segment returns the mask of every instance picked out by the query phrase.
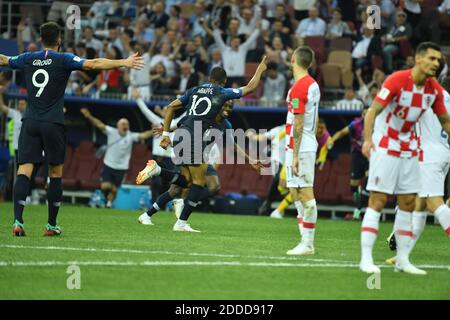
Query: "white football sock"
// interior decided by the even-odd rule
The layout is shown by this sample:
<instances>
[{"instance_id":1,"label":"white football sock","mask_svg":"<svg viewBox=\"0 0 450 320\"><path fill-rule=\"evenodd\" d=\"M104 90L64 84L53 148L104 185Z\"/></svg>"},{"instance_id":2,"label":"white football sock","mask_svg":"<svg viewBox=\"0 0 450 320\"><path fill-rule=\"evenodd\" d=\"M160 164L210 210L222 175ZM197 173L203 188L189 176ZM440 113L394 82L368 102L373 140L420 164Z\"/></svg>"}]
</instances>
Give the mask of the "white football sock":
<instances>
[{"instance_id":1,"label":"white football sock","mask_svg":"<svg viewBox=\"0 0 450 320\"><path fill-rule=\"evenodd\" d=\"M295 201L294 203L297 210L297 221L300 234L301 237L303 234L303 206L301 202L302 201Z\"/></svg>"},{"instance_id":2,"label":"white football sock","mask_svg":"<svg viewBox=\"0 0 450 320\"><path fill-rule=\"evenodd\" d=\"M303 225L302 241L304 240L306 245L313 246L317 219L317 208L315 199L312 199L304 204Z\"/></svg>"},{"instance_id":3,"label":"white football sock","mask_svg":"<svg viewBox=\"0 0 450 320\"><path fill-rule=\"evenodd\" d=\"M410 245L410 250L409 252L410 254L414 247L421 235L425 227L428 214L428 212L424 211L415 211L413 212L412 221L412 228L413 236Z\"/></svg>"},{"instance_id":4,"label":"white football sock","mask_svg":"<svg viewBox=\"0 0 450 320\"><path fill-rule=\"evenodd\" d=\"M404 211L399 209L396 214L395 218L394 227L395 234L397 246L397 259L398 263L402 264L404 263L409 264L409 255L412 237L413 237L412 228L412 212Z\"/></svg>"},{"instance_id":5,"label":"white football sock","mask_svg":"<svg viewBox=\"0 0 450 320\"><path fill-rule=\"evenodd\" d=\"M361 262L373 264L373 260L372 251L377 237L379 226L379 222L381 214L373 209L368 207L365 212L361 227Z\"/></svg>"},{"instance_id":6,"label":"white football sock","mask_svg":"<svg viewBox=\"0 0 450 320\"><path fill-rule=\"evenodd\" d=\"M450 238L450 208L449 208L444 204L443 204L435 210L434 214L444 230Z\"/></svg>"}]
</instances>

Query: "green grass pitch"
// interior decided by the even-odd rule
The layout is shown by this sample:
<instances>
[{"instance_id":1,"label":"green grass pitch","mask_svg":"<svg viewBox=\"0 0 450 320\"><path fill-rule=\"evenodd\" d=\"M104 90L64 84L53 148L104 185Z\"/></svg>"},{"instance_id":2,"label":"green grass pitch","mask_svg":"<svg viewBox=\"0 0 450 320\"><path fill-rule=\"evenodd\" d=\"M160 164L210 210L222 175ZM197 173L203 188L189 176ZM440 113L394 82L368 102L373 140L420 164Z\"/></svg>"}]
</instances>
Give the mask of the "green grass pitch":
<instances>
[{"instance_id":1,"label":"green grass pitch","mask_svg":"<svg viewBox=\"0 0 450 320\"><path fill-rule=\"evenodd\" d=\"M198 234L178 233L171 231L175 218L172 213L162 212L154 216L154 226L144 226L137 223L138 211L107 210L65 206L61 209L59 221L64 233L60 238L42 236L46 218L46 206L27 206L25 213L27 238L14 238L11 233L12 204L0 204L0 299L450 299L450 243L439 226L428 225L412 256L413 262L429 271L427 276L415 276L394 272L392 267L382 267L381 289L368 290L367 275L358 271L360 222L319 219L316 237L316 255L308 257L287 257L284 252L297 244L299 238L295 219L274 220L266 217L195 213L191 216L191 224L203 232ZM392 228L392 223L382 223L374 255L377 264L392 256L384 241ZM67 289L68 265L76 263L80 269L81 289Z\"/></svg>"}]
</instances>

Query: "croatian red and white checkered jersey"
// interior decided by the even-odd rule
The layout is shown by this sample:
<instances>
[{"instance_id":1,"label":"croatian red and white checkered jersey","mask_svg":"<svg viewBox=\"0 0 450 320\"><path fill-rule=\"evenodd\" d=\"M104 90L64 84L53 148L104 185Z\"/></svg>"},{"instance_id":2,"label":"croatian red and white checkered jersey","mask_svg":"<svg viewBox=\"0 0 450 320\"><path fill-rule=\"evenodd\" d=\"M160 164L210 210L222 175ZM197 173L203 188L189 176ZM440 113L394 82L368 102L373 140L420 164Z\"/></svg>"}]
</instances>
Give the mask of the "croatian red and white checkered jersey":
<instances>
[{"instance_id":1,"label":"croatian red and white checkered jersey","mask_svg":"<svg viewBox=\"0 0 450 320\"><path fill-rule=\"evenodd\" d=\"M315 134L318 114L318 110L320 99L320 89L316 81L311 76L306 75L295 82L288 92L287 97L288 110L286 124L286 151L292 152L294 147L293 126L296 113L297 114L304 114L304 121L303 132L299 150L301 152L316 152L318 146Z\"/></svg>"},{"instance_id":2,"label":"croatian red and white checkered jersey","mask_svg":"<svg viewBox=\"0 0 450 320\"><path fill-rule=\"evenodd\" d=\"M435 163L450 162L450 147L448 141L448 135L443 129L440 122L431 109L428 109L422 116L419 121L418 139L420 150L420 156L419 160L424 163ZM444 101L444 105L447 111L450 110L450 94L444 90L443 93Z\"/></svg>"},{"instance_id":3,"label":"croatian red and white checkered jersey","mask_svg":"<svg viewBox=\"0 0 450 320\"><path fill-rule=\"evenodd\" d=\"M413 81L411 69L396 72L387 78L383 84L382 88L375 99L375 101L380 103L386 108L377 116L374 127L373 140L374 144L389 155L408 158L417 156L419 153L419 149L416 129L416 125L419 119L425 111L431 108L435 114L440 115L447 112L443 102L443 89L434 78L428 78L425 82L423 87L417 88Z\"/></svg>"}]
</instances>

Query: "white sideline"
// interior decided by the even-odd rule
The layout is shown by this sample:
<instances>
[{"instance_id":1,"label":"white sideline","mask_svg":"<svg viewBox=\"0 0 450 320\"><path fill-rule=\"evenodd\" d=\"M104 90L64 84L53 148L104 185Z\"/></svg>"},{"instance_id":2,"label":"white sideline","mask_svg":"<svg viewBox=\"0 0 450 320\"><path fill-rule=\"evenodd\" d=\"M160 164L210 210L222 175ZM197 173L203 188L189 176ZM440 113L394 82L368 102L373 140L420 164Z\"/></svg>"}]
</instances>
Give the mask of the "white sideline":
<instances>
[{"instance_id":1,"label":"white sideline","mask_svg":"<svg viewBox=\"0 0 450 320\"><path fill-rule=\"evenodd\" d=\"M252 262L230 261L149 261L135 262L135 261L97 260L75 261L53 261L0 261L0 267L34 267L57 266L66 266L70 265L87 266L127 266L131 267L138 266L226 266L249 267L283 267L306 268L358 268L358 264L352 263L299 263L277 262ZM428 265L418 265L418 267L428 269L443 269L447 270L450 266ZM382 268L392 268L392 266L381 265Z\"/></svg>"},{"instance_id":2,"label":"white sideline","mask_svg":"<svg viewBox=\"0 0 450 320\"><path fill-rule=\"evenodd\" d=\"M233 266L256 267L314 267L333 268L337 267L350 268L355 268L359 265L354 264L324 263L326 264L306 263L270 262L252 262L230 261L158 261L147 261L137 262L133 261L99 260L73 261L53 261L0 261L0 267L28 267L51 266L65 266L69 265L88 266Z\"/></svg>"},{"instance_id":3,"label":"white sideline","mask_svg":"<svg viewBox=\"0 0 450 320\"><path fill-rule=\"evenodd\" d=\"M197 253L193 252L186 253L182 252L159 251L130 249L104 248L84 248L68 247L46 246L36 246L14 245L0 244L0 248L26 249L47 250L77 251L92 252L113 252L124 253L147 254L181 255L190 256L197 256L231 258L259 259L278 260L308 261L316 263L266 262L219 261L145 261L141 262L127 261L110 261L106 260L84 261L0 261L0 267L13 266L54 266L75 264L79 265L92 266L96 265L103 266L175 266L179 265L230 266L276 267L309 267L328 268L337 267L348 268L359 267L354 261L335 260L327 259L318 259L301 257L273 256L248 256L228 254ZM416 267L428 269L445 269L450 270L450 265L437 265L423 264ZM392 268L392 266L380 265L383 268Z\"/></svg>"},{"instance_id":4,"label":"white sideline","mask_svg":"<svg viewBox=\"0 0 450 320\"><path fill-rule=\"evenodd\" d=\"M333 263L354 263L354 261L350 261L326 259L307 258L303 258L288 256L259 256L261 255L250 256L231 254L197 253L199 252L180 252L166 251L150 250L130 249L108 248L92 248L70 247L46 246L37 246L15 245L0 244L0 248L24 249L45 250L77 251L90 252L109 252L122 253L145 254L179 255L190 256L199 256L223 258L236 258L255 259L278 260L290 260L299 261L300 259L303 261L326 262Z\"/></svg>"}]
</instances>

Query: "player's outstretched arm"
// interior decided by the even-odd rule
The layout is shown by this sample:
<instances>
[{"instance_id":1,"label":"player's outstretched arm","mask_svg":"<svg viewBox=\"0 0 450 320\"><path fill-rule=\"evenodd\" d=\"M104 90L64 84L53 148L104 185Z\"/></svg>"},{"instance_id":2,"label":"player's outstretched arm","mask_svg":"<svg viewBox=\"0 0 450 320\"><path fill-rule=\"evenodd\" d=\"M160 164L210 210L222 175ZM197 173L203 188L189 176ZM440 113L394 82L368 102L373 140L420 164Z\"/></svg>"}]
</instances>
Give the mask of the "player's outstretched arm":
<instances>
[{"instance_id":1,"label":"player's outstretched arm","mask_svg":"<svg viewBox=\"0 0 450 320\"><path fill-rule=\"evenodd\" d=\"M0 66L8 66L9 64L9 60L10 58L11 57L7 56L0 54Z\"/></svg>"},{"instance_id":2,"label":"player's outstretched arm","mask_svg":"<svg viewBox=\"0 0 450 320\"><path fill-rule=\"evenodd\" d=\"M92 115L88 109L84 108L83 108L79 110L82 114L90 123L103 132L107 131L106 130L106 126L102 121L98 119L93 116Z\"/></svg>"},{"instance_id":3,"label":"player's outstretched arm","mask_svg":"<svg viewBox=\"0 0 450 320\"><path fill-rule=\"evenodd\" d=\"M383 110L384 106L380 102L374 101L371 106L368 110L364 119L364 141L363 145L362 150L363 155L370 159L370 154L372 149L374 149L374 145L372 139L374 124L376 116Z\"/></svg>"},{"instance_id":4,"label":"player's outstretched arm","mask_svg":"<svg viewBox=\"0 0 450 320\"><path fill-rule=\"evenodd\" d=\"M144 141L148 139L153 136L153 130L146 130L148 131L141 132L138 137L140 139L138 140Z\"/></svg>"},{"instance_id":5,"label":"player's outstretched arm","mask_svg":"<svg viewBox=\"0 0 450 320\"><path fill-rule=\"evenodd\" d=\"M267 63L267 58L268 57L264 56L251 80L249 82L246 86L242 87L242 95L244 96L254 91L258 86L260 82L262 74L267 68L266 61Z\"/></svg>"},{"instance_id":6,"label":"player's outstretched arm","mask_svg":"<svg viewBox=\"0 0 450 320\"><path fill-rule=\"evenodd\" d=\"M331 141L330 141L332 145L337 141L346 136L350 134L350 131L348 127L345 127L337 132L332 136Z\"/></svg>"},{"instance_id":7,"label":"player's outstretched arm","mask_svg":"<svg viewBox=\"0 0 450 320\"><path fill-rule=\"evenodd\" d=\"M126 59L110 60L112 59L101 58L86 60L83 64L83 70L106 70L119 68L123 67L131 69L135 69L139 70L143 68L144 64L145 64L143 58L136 53Z\"/></svg>"},{"instance_id":8,"label":"player's outstretched arm","mask_svg":"<svg viewBox=\"0 0 450 320\"><path fill-rule=\"evenodd\" d=\"M176 99L169 104L166 110L163 127L163 133L162 135L163 137L160 143L160 145L163 149L167 149L171 144L171 141L169 136L170 134L170 129L171 123L173 119L174 113L177 109L178 110L183 107L183 103L180 99Z\"/></svg>"},{"instance_id":9,"label":"player's outstretched arm","mask_svg":"<svg viewBox=\"0 0 450 320\"><path fill-rule=\"evenodd\" d=\"M239 145L235 143L234 145L237 152L239 154L245 157L245 158L249 163L256 171L260 172L263 167L264 169L264 165L260 162L262 161L252 159Z\"/></svg>"}]
</instances>

